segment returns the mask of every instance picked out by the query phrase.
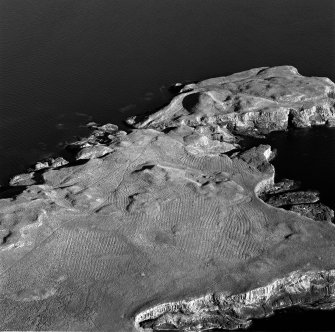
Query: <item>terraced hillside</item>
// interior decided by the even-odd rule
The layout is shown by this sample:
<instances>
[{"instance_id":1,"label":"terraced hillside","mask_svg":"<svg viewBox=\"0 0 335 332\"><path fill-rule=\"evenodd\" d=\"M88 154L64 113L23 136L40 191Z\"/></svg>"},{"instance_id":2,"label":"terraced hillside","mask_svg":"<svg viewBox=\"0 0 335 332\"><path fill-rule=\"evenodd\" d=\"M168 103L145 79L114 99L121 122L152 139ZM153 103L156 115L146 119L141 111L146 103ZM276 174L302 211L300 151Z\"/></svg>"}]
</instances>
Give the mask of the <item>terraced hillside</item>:
<instances>
[{"instance_id":1,"label":"terraced hillside","mask_svg":"<svg viewBox=\"0 0 335 332\"><path fill-rule=\"evenodd\" d=\"M328 79L302 77L292 66L261 68L185 86L166 108L146 118L128 120L137 128L127 133L119 131L112 125L97 127L90 137L71 145L78 161L58 164L47 163L12 179L10 186L1 191L0 210L0 330L96 330L117 332L158 330L165 328L194 331L220 327L231 329L249 326L251 318L268 316L276 309L298 304L332 309L335 302L335 228L331 221L316 221L294 212L271 206L258 197L260 193L274 187L274 168L269 162L272 156L271 147L262 145L245 152L237 142L237 135L256 135L290 127L323 124L331 125L335 120L335 85Z\"/></svg>"}]
</instances>

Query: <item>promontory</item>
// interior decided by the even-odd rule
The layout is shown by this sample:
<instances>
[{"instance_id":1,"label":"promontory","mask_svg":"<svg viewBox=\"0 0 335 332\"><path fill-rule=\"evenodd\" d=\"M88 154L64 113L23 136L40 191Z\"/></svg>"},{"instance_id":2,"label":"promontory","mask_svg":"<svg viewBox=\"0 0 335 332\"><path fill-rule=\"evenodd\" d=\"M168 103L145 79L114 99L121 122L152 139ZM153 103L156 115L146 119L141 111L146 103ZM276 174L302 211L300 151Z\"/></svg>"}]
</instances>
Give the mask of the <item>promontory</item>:
<instances>
[{"instance_id":1,"label":"promontory","mask_svg":"<svg viewBox=\"0 0 335 332\"><path fill-rule=\"evenodd\" d=\"M176 85L177 92L171 103L154 114L128 119L129 132L121 131L112 124L94 125L92 135L67 147L74 157L70 160L60 158L39 162L36 167L11 179L9 185L1 190L0 211L0 330L53 330L131 332L168 330L199 331L217 328L233 329L249 327L253 319L269 316L277 309L296 306L330 309L335 307L335 231L333 211L319 202L318 193L298 191L292 179L274 183L275 170L271 163L273 152L268 144L245 149L241 143L242 137L265 135L273 131L318 125L334 126L335 122L335 84L327 78L302 76L291 66L257 68L227 76L209 79L197 83Z\"/></svg>"}]
</instances>

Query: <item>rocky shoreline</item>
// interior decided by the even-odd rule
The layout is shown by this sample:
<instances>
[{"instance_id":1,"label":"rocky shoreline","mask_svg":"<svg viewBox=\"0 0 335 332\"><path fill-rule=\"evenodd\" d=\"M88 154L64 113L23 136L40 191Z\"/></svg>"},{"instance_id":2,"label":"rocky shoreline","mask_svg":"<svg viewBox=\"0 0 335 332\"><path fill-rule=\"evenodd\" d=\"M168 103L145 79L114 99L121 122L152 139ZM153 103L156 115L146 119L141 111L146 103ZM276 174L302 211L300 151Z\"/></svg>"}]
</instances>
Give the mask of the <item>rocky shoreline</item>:
<instances>
[{"instance_id":1,"label":"rocky shoreline","mask_svg":"<svg viewBox=\"0 0 335 332\"><path fill-rule=\"evenodd\" d=\"M298 305L327 309L333 308L335 301L334 275L335 259L335 242L334 211L321 203L317 192L299 190L299 184L291 180L274 183L275 170L270 162L274 155L269 145L260 145L244 150L240 137L265 135L273 131L317 125L333 126L335 122L335 84L326 78L301 76L291 65L271 68L262 67L224 77L215 78L192 84L176 86L178 93L168 106L151 115L131 118L127 123L135 128L127 133L110 124L100 126L91 122L93 131L90 136L68 146L68 159L60 157L39 162L26 173L15 176L0 196L0 287L0 329L73 330L149 331L169 328L184 331L199 331L216 328L234 329L248 327L252 319L269 316L277 309Z\"/></svg>"},{"instance_id":2,"label":"rocky shoreline","mask_svg":"<svg viewBox=\"0 0 335 332\"><path fill-rule=\"evenodd\" d=\"M138 330L150 330L158 325L163 329L179 329L183 331L195 331L203 329L209 330L217 328L232 329L247 329L252 323L252 319L271 316L277 310L294 306L301 306L307 308L314 308L317 302L317 309L333 309L335 306L334 300L335 290L335 269L330 271L306 272L305 273L295 272L284 278L275 280L274 282L266 286L254 289L245 293L228 296L219 293L209 294L197 299L193 299L189 301L184 301L165 303L138 314L135 318L135 325Z\"/></svg>"}]
</instances>

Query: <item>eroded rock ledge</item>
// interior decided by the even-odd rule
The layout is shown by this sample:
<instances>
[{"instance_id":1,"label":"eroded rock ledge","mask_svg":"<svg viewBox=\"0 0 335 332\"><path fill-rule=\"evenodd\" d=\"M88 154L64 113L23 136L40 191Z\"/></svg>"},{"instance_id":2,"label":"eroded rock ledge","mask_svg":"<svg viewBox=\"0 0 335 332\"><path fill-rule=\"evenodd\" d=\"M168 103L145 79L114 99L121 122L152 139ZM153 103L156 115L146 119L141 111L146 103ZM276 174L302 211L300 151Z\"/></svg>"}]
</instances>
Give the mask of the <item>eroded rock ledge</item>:
<instances>
[{"instance_id":1,"label":"eroded rock ledge","mask_svg":"<svg viewBox=\"0 0 335 332\"><path fill-rule=\"evenodd\" d=\"M216 328L231 329L245 328L249 327L253 318L261 318L269 316L276 310L298 305L308 308L331 309L335 307L335 269L330 271L306 272L295 271L285 278L278 279L268 285L254 289L244 293L228 296L223 293L212 293L196 299L165 303L156 306L140 313L135 317L135 326L140 331L147 331L165 329L174 329L184 331L202 331Z\"/></svg>"},{"instance_id":2,"label":"eroded rock ledge","mask_svg":"<svg viewBox=\"0 0 335 332\"><path fill-rule=\"evenodd\" d=\"M244 151L239 139L245 135L264 135L274 130L315 125L332 125L334 121L335 85L328 78L304 77L289 65L271 68L264 67L183 86L167 107L145 118L133 118L128 121L136 128L126 133L111 124L100 126L92 123L93 135L69 145L70 159L58 158L40 162L26 173L15 176L0 194L0 330L103 330L125 332L178 327L181 331L199 331L214 327L235 328L248 326L252 318L268 316L276 309L294 305L312 306L316 308L332 308L334 301L335 232L333 211L318 202L318 193L299 192L294 180L274 184L275 169L270 162L273 155L270 145L260 145Z\"/></svg>"},{"instance_id":3,"label":"eroded rock ledge","mask_svg":"<svg viewBox=\"0 0 335 332\"><path fill-rule=\"evenodd\" d=\"M257 68L225 77L215 78L184 86L181 90L181 94L176 98L165 108L141 121L136 123L136 117L129 120L138 128L150 127L155 128L164 128L183 125L194 127L202 125L225 125L233 132L253 135L258 134L266 134L275 130L284 130L290 127L308 127L314 125L334 125L335 118L334 109L335 94L333 82L327 78L321 77L305 77L299 74L296 68L289 66Z\"/></svg>"}]
</instances>

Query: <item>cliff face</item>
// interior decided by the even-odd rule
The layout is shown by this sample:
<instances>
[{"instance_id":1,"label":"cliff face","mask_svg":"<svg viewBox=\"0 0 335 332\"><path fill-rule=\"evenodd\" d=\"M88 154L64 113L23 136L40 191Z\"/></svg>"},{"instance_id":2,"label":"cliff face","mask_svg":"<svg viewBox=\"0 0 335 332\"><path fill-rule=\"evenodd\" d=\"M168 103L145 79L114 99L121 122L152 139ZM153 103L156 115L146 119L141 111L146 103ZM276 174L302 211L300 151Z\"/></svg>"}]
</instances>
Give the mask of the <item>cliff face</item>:
<instances>
[{"instance_id":1,"label":"cliff face","mask_svg":"<svg viewBox=\"0 0 335 332\"><path fill-rule=\"evenodd\" d=\"M184 86L181 90L182 94L173 100L171 104L164 109L150 116L136 125L139 128L147 127L156 128L178 126L185 124L193 127L201 125L224 124L236 133L266 133L276 130L283 130L289 127L306 127L325 124L333 125L335 118L335 84L327 78L311 77L304 77L297 72L296 68L288 66L270 68L258 68L229 76L216 78Z\"/></svg>"},{"instance_id":2,"label":"cliff face","mask_svg":"<svg viewBox=\"0 0 335 332\"><path fill-rule=\"evenodd\" d=\"M113 125L95 126L91 136L70 146L75 162L57 159L37 164L29 173L16 176L1 194L0 207L0 329L5 330L83 330L136 331L179 327L183 331L200 331L214 327L235 328L249 326L251 318L267 316L276 309L297 304L331 309L334 302L335 228L331 221L319 222L267 204L258 197L262 193L272 194L278 190L285 192L294 186L289 183L274 185L274 169L270 162L272 155L271 147L263 144L243 152L239 147L236 134L255 135L292 126L332 123L334 116L334 84L325 78L305 78L292 67L261 68L185 86L167 107L141 121L129 120L137 128L128 133L120 131ZM286 200L296 196L285 193Z\"/></svg>"},{"instance_id":3,"label":"cliff face","mask_svg":"<svg viewBox=\"0 0 335 332\"><path fill-rule=\"evenodd\" d=\"M138 330L143 331L154 328L158 330L164 328L178 329L184 331L198 331L218 328L229 329L246 328L250 326L252 318L261 318L269 316L276 310L297 305L314 308L315 306L320 309L331 309L335 307L335 270L328 271L308 272L303 273L298 271L292 273L284 278L278 279L264 287L260 287L244 293L228 296L221 293L212 293L205 296L187 301L184 300L176 302L164 303L138 314L135 318L135 325Z\"/></svg>"}]
</instances>

